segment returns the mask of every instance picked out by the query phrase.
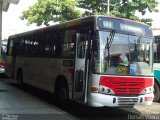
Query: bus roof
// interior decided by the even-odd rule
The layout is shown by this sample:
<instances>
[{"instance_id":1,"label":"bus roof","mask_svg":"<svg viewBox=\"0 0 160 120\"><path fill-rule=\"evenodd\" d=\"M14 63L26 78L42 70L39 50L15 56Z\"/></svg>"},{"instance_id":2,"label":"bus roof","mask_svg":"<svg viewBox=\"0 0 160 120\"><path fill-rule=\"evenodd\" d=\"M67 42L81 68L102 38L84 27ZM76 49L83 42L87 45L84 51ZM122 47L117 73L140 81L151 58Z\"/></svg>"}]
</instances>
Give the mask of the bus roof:
<instances>
[{"instance_id":1,"label":"bus roof","mask_svg":"<svg viewBox=\"0 0 160 120\"><path fill-rule=\"evenodd\" d=\"M109 16L108 18L112 18L115 19L113 18L126 21L137 23L142 24L149 26L149 25L142 22L136 21L130 19L117 17L113 16Z\"/></svg>"},{"instance_id":2,"label":"bus roof","mask_svg":"<svg viewBox=\"0 0 160 120\"><path fill-rule=\"evenodd\" d=\"M22 35L26 35L29 34L27 35L35 33L37 31L43 31L48 30L54 27L56 27L63 28L77 25L81 24L81 22L91 21L95 20L97 16L93 15L95 16L89 16L75 19L60 23L54 25L48 26L41 28L40 28L33 30L20 33L18 33L14 35L9 36L9 38L12 38L10 39L17 37L24 36Z\"/></svg>"},{"instance_id":3,"label":"bus roof","mask_svg":"<svg viewBox=\"0 0 160 120\"><path fill-rule=\"evenodd\" d=\"M20 33L13 35L9 36L10 39L17 37L24 36L22 35L26 35L29 34L27 35L33 34L38 31L46 31L51 29L55 27L60 28L65 28L74 26L79 25L82 23L94 21L99 17L101 17L113 19L119 20L126 21L139 24L144 25L149 27L150 26L141 22L134 21L129 19L117 17L111 16L96 15L92 15L90 16L84 17L75 19L65 22L60 23L53 25L37 29L21 33Z\"/></svg>"}]
</instances>

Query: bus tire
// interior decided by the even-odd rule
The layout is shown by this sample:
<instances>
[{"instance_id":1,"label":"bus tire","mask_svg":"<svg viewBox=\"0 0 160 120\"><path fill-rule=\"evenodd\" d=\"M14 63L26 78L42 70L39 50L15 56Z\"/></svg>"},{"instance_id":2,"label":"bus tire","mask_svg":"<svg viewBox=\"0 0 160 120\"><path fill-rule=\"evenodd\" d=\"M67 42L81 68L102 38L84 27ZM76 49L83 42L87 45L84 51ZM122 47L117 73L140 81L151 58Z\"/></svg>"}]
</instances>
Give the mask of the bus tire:
<instances>
[{"instance_id":1,"label":"bus tire","mask_svg":"<svg viewBox=\"0 0 160 120\"><path fill-rule=\"evenodd\" d=\"M63 84L62 82L62 84L58 83L58 86L57 84L55 93L56 101L59 105L67 107L68 106L69 98L69 93L67 84Z\"/></svg>"},{"instance_id":2,"label":"bus tire","mask_svg":"<svg viewBox=\"0 0 160 120\"><path fill-rule=\"evenodd\" d=\"M23 86L23 72L21 70L17 72L17 83L18 87L22 88Z\"/></svg>"},{"instance_id":3,"label":"bus tire","mask_svg":"<svg viewBox=\"0 0 160 120\"><path fill-rule=\"evenodd\" d=\"M158 102L160 99L160 91L158 82L155 80L154 85L154 97L153 101L156 102Z\"/></svg>"}]
</instances>

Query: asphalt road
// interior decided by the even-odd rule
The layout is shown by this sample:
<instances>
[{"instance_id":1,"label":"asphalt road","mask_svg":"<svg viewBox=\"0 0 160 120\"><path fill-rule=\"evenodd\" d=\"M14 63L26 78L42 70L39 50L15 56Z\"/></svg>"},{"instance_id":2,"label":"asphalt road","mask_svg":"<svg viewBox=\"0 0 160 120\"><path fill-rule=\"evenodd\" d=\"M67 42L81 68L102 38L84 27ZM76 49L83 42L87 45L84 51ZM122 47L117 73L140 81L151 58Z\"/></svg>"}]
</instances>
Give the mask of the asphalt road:
<instances>
[{"instance_id":1,"label":"asphalt road","mask_svg":"<svg viewBox=\"0 0 160 120\"><path fill-rule=\"evenodd\" d=\"M65 108L57 105L52 98L52 94L46 92L30 86L25 86L25 88L21 89L16 86L16 81L11 79L0 79L0 120L53 120L114 120L116 119L121 120L150 119L155 119L153 120L160 118L160 103L153 103L153 105L149 106L136 106L133 108L111 108L107 107L101 108L94 108L85 106L77 103L71 102L69 106L70 107Z\"/></svg>"}]
</instances>

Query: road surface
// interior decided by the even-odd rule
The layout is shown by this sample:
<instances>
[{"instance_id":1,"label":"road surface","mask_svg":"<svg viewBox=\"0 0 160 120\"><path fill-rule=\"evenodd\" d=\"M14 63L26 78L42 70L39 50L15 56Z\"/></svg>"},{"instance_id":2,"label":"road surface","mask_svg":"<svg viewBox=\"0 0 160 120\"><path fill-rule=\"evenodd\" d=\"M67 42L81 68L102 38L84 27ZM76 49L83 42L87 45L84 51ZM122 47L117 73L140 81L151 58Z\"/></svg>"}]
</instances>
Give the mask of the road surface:
<instances>
[{"instance_id":1,"label":"road surface","mask_svg":"<svg viewBox=\"0 0 160 120\"><path fill-rule=\"evenodd\" d=\"M68 108L61 107L54 103L53 99L50 98L52 98L52 94L46 92L30 86L25 86L25 88L21 89L16 86L16 81L11 79L0 79L0 120L31 120L91 120L107 120L105 119L113 120L118 119L122 120L147 119L159 120L160 116L160 103L154 103L150 106L142 106L138 105L133 108L121 108L123 109L104 107L106 108L94 108L85 106L77 103L71 102L71 103Z\"/></svg>"}]
</instances>

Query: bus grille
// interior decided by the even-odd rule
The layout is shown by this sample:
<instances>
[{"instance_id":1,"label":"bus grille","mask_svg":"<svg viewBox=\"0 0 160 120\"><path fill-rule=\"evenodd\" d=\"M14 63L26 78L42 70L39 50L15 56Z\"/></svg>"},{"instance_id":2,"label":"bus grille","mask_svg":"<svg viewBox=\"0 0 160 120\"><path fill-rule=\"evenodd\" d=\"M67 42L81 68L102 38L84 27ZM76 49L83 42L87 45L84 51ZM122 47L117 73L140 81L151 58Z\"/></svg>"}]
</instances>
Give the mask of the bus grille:
<instances>
[{"instance_id":1,"label":"bus grille","mask_svg":"<svg viewBox=\"0 0 160 120\"><path fill-rule=\"evenodd\" d=\"M134 106L136 102L137 103L138 102L138 98L137 97L127 98L123 97L119 97L118 100L118 105L123 106Z\"/></svg>"},{"instance_id":2,"label":"bus grille","mask_svg":"<svg viewBox=\"0 0 160 120\"><path fill-rule=\"evenodd\" d=\"M101 76L100 81L100 85L102 85L110 88L114 91L115 95L124 95L122 96L128 95L126 96L130 95L134 95L134 96L138 95L147 87L149 87L153 85L153 78L151 77L152 78L136 77L130 77L132 76L127 77L119 76L120 77L110 76Z\"/></svg>"},{"instance_id":3,"label":"bus grille","mask_svg":"<svg viewBox=\"0 0 160 120\"><path fill-rule=\"evenodd\" d=\"M140 93L142 88L143 88L144 84L144 81L138 81L140 82L132 81L120 82L116 82L111 80L111 82L110 80L111 84L115 87L113 87L114 91L118 96L118 94L121 95L125 95L123 94L130 95L128 94L135 95L136 95Z\"/></svg>"}]
</instances>

